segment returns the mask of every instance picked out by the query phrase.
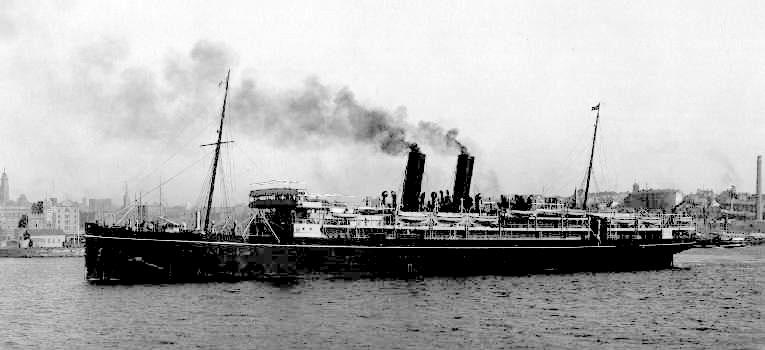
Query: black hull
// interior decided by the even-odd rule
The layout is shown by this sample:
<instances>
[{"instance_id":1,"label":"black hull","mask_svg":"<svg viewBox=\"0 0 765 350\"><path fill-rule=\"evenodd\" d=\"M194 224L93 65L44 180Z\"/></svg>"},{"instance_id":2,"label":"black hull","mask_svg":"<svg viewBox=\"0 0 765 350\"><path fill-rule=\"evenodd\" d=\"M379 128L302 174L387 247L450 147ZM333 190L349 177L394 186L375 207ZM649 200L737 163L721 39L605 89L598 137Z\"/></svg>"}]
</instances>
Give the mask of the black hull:
<instances>
[{"instance_id":1,"label":"black hull","mask_svg":"<svg viewBox=\"0 0 765 350\"><path fill-rule=\"evenodd\" d=\"M346 278L385 276L424 276L511 275L546 272L605 271L622 271L664 269L672 266L674 254L692 247L693 242L616 245L581 245L587 242L575 241L551 246L540 240L512 242L513 246L508 242L464 241L452 246L444 244L425 246L381 245L377 246L310 244L262 244L111 237L87 235L85 254L88 281L95 283L160 283L239 280L281 277L293 277L315 273L326 274Z\"/></svg>"}]
</instances>

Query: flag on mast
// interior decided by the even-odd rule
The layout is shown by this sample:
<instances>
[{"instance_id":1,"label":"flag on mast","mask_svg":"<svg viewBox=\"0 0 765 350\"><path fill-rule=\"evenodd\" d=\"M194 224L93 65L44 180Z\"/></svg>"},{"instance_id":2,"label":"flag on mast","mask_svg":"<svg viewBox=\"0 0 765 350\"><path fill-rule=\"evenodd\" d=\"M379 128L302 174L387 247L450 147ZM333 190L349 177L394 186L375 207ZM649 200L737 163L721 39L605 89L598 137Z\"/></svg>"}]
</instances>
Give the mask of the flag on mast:
<instances>
[{"instance_id":1,"label":"flag on mast","mask_svg":"<svg viewBox=\"0 0 765 350\"><path fill-rule=\"evenodd\" d=\"M600 106L600 103L596 104L598 105L592 107L593 112L594 111L598 111Z\"/></svg>"}]
</instances>

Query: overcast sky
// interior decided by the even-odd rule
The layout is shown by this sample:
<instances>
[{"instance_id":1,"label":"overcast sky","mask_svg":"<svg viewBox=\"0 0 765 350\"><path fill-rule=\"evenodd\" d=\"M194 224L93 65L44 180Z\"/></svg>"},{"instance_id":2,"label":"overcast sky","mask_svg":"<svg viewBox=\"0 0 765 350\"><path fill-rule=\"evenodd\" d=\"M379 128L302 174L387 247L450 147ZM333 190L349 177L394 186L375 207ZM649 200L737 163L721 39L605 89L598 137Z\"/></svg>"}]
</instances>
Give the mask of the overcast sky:
<instances>
[{"instance_id":1,"label":"overcast sky","mask_svg":"<svg viewBox=\"0 0 765 350\"><path fill-rule=\"evenodd\" d=\"M584 178L595 116L590 107L601 102L601 118L594 170L596 190L629 190L633 181L655 188L677 188L688 193L700 187L721 190L734 183L743 191L754 191L755 155L763 152L765 105L765 2L524 1L470 2L415 1L227 2L62 1L49 3L3 0L0 6L0 162L11 178L11 197L24 193L32 200L51 194L80 201L83 196L120 198L126 181L132 195L177 175L163 190L172 203L197 203L212 150L198 145L213 142L224 91L217 84L231 67L230 111L224 137L236 141L227 147L225 169L233 201L244 202L251 183L272 179L300 180L313 192L369 196L401 185L405 155L385 153L373 142L343 132L335 111L340 100L404 128L411 142L409 127L426 120L446 129L458 128L458 138L476 157L474 189L481 192L571 194ZM424 143L427 156L425 189L450 188L457 152Z\"/></svg>"}]
</instances>

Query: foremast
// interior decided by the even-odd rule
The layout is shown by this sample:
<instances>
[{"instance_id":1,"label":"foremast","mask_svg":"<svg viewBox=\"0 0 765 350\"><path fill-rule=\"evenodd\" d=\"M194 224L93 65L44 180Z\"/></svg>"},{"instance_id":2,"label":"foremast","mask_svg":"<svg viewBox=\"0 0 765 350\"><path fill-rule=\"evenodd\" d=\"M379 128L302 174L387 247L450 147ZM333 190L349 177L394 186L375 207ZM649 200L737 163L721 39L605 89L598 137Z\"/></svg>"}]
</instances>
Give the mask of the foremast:
<instances>
[{"instance_id":1,"label":"foremast","mask_svg":"<svg viewBox=\"0 0 765 350\"><path fill-rule=\"evenodd\" d=\"M210 182L205 218L203 229L203 232L207 233L209 228L211 210L212 206L215 183L218 163L220 155L220 147L222 143L222 134L224 122L227 98L229 86L230 69L229 69L226 76L224 98L221 112L220 125L219 125L217 141L215 144L215 150Z\"/></svg>"}]
</instances>

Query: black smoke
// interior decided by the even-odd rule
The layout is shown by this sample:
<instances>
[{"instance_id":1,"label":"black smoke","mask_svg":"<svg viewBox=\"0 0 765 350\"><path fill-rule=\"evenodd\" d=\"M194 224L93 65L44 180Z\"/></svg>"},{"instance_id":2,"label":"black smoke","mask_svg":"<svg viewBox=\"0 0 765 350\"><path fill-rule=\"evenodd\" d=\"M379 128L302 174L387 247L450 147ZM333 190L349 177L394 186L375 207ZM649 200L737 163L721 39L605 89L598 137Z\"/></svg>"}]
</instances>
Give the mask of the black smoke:
<instances>
[{"instance_id":1,"label":"black smoke","mask_svg":"<svg viewBox=\"0 0 765 350\"><path fill-rule=\"evenodd\" d=\"M287 90L257 87L255 77L238 75L238 57L226 44L199 40L188 53L167 56L160 72L145 65L130 65L130 47L124 41L104 39L79 49L75 57L70 93L64 93L65 104L76 103L77 108L94 116L94 127L110 138L133 140L156 140L171 139L197 120L212 120L219 111L223 93L220 83L229 68L233 68L228 109L236 134L268 141L279 147L318 148L334 143L368 145L385 154L398 155L407 151L413 142L426 146L426 151L452 154L465 148L457 139L457 129L446 129L436 123L428 121L410 122L404 107L390 109L362 104L348 87L333 88L310 76L298 87Z\"/></svg>"},{"instance_id":2,"label":"black smoke","mask_svg":"<svg viewBox=\"0 0 765 350\"><path fill-rule=\"evenodd\" d=\"M420 122L413 124L408 121L405 107L399 107L392 110L366 106L360 103L350 89L342 88L335 90L313 78L308 78L300 88L282 93L257 89L254 79L248 78L243 80L231 101L231 111L247 125L248 129L278 140L289 140L293 145L310 146L321 144L322 139L344 140L373 145L376 149L387 154L398 155L408 150L411 144L417 142L428 145L438 152L448 152L464 148L457 139L457 129L446 130L434 122Z\"/></svg>"}]
</instances>

